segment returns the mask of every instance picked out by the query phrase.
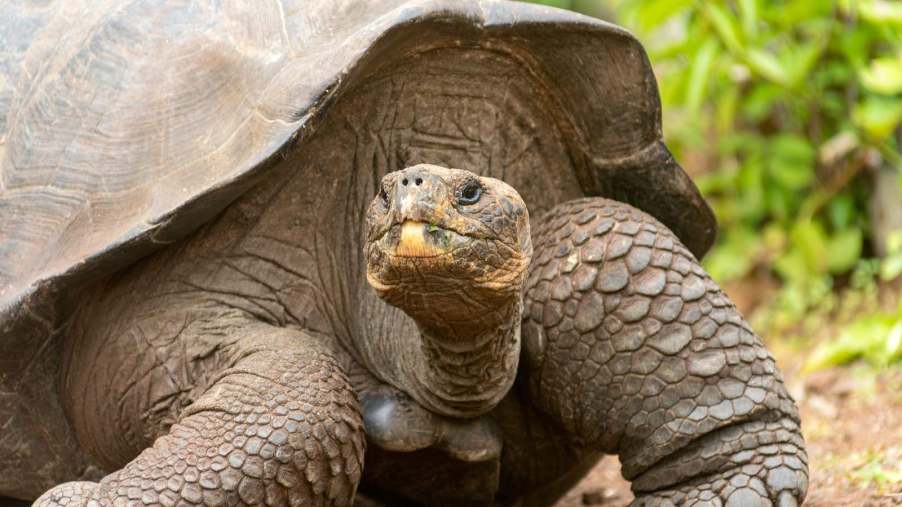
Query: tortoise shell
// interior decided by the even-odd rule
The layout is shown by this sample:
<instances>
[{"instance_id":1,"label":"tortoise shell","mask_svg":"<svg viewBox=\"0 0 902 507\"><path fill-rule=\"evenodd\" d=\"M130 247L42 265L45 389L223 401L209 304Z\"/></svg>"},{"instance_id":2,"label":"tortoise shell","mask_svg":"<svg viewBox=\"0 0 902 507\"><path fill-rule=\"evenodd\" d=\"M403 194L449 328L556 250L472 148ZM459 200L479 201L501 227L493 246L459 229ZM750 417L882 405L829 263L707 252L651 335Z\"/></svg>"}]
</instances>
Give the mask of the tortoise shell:
<instances>
[{"instance_id":1,"label":"tortoise shell","mask_svg":"<svg viewBox=\"0 0 902 507\"><path fill-rule=\"evenodd\" d=\"M16 429L42 427L42 435L18 446L33 455L60 454L76 445L65 427L46 422L64 415L54 392L56 338L79 288L186 236L218 214L292 155L323 146L312 141L336 104L354 95L354 108L344 107L342 115L372 115L381 101L408 101L414 109L429 90L412 90L409 96L399 84L396 95L359 92L376 81L403 75L406 63L460 51L461 56L446 71L491 88L505 79L518 79L519 101L542 102L547 116L517 115L515 104L508 107L509 127L540 132L541 122L553 123L569 183L582 194L610 197L645 210L667 225L698 258L713 242L717 226L712 211L661 140L661 107L654 75L642 45L624 29L596 19L542 6L491 0L370 0L278 0L250 3L143 0L49 0L0 3L0 427ZM469 128L492 129L480 123L486 112L468 114L466 101L459 101L455 119L432 111L420 120L459 123L459 140L426 133L415 141L402 135L392 142L380 172L419 162L450 163L430 148L436 144L453 145L475 171L501 166L493 176L505 177L503 164L519 154L476 153L467 141ZM544 193L553 201L558 165L538 162L525 167L526 175L544 173L531 189L522 169L517 181L525 198ZM360 167L336 167L333 173L343 178ZM546 139L520 135L540 150ZM427 71L440 82L445 72L440 65Z\"/></svg>"}]
</instances>

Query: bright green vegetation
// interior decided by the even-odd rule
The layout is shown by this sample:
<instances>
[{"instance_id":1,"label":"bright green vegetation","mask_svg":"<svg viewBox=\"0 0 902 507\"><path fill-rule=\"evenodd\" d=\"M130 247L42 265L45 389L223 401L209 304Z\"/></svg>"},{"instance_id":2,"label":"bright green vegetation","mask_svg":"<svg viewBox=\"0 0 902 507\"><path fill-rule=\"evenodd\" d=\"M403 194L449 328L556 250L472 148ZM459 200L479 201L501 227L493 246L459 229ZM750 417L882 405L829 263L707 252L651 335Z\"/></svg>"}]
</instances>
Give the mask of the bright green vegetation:
<instances>
[{"instance_id":1,"label":"bright green vegetation","mask_svg":"<svg viewBox=\"0 0 902 507\"><path fill-rule=\"evenodd\" d=\"M902 117L902 2L891 0L739 0L710 2L698 0L547 0L539 2L597 15L611 15L616 22L632 30L646 46L658 77L664 110L664 133L668 146L691 173L716 212L721 228L719 241L703 264L721 284L756 276L775 280L781 288L752 316L757 327L773 337L796 329L807 316L838 307L847 291L874 292L877 283L902 276L902 230L883 238L887 251L879 258L873 247L877 234L868 212L875 171L896 171L897 194L902 201L902 156L899 151ZM902 311L878 312L866 309L812 355L809 367L823 367L862 358L878 366L902 359L899 342L902 331Z\"/></svg>"},{"instance_id":2,"label":"bright green vegetation","mask_svg":"<svg viewBox=\"0 0 902 507\"><path fill-rule=\"evenodd\" d=\"M895 312L881 312L865 313L841 328L835 338L820 345L810 356L805 365L807 372L839 364L845 364L857 359L862 359L875 366L881 367L902 360L902 304Z\"/></svg>"}]
</instances>

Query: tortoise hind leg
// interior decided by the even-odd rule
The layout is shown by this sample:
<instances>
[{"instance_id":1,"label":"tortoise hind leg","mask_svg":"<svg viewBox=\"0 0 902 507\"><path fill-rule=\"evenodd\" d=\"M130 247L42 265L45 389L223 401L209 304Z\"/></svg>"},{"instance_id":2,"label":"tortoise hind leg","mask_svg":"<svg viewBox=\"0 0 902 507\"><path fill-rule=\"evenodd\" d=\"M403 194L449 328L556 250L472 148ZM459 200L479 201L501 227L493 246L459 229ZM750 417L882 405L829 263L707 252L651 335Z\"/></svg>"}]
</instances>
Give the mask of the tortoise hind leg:
<instances>
[{"instance_id":1,"label":"tortoise hind leg","mask_svg":"<svg viewBox=\"0 0 902 507\"><path fill-rule=\"evenodd\" d=\"M71 483L51 489L35 503L40 507L73 506L96 500L103 504L127 501L173 505L185 500L188 504L228 505L245 504L286 505L351 505L363 466L364 432L356 397L336 357L319 342L303 332L254 323L242 331L251 338L240 340L241 351L235 364L224 370L198 400L184 410L176 424L127 465L96 483Z\"/></svg>"},{"instance_id":2,"label":"tortoise hind leg","mask_svg":"<svg viewBox=\"0 0 902 507\"><path fill-rule=\"evenodd\" d=\"M620 455L623 476L632 482L637 505L796 505L804 498L807 487L807 463L797 410L770 355L727 298L670 231L647 214L621 203L599 198L575 200L554 208L541 222L534 235L535 253L527 290L523 337L533 401L587 448Z\"/></svg>"}]
</instances>

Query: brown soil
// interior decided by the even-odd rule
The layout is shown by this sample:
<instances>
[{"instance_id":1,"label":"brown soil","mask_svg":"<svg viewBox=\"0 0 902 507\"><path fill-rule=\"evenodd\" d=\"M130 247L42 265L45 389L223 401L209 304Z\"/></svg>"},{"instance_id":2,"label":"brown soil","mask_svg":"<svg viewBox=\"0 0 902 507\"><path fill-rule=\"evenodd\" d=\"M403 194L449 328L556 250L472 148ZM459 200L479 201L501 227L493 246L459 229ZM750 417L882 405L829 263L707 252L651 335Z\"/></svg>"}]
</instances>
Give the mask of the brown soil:
<instances>
[{"instance_id":1,"label":"brown soil","mask_svg":"<svg viewBox=\"0 0 902 507\"><path fill-rule=\"evenodd\" d=\"M840 368L819 372L803 377L797 373L797 359L777 357L785 373L790 391L799 403L810 462L811 481L805 506L814 507L851 506L902 506L902 393L902 369L897 368L875 376L859 376L854 369ZM556 507L573 507L587 505L618 507L627 505L633 498L628 483L619 476L619 462L613 457L604 460L580 483L558 503Z\"/></svg>"}]
</instances>

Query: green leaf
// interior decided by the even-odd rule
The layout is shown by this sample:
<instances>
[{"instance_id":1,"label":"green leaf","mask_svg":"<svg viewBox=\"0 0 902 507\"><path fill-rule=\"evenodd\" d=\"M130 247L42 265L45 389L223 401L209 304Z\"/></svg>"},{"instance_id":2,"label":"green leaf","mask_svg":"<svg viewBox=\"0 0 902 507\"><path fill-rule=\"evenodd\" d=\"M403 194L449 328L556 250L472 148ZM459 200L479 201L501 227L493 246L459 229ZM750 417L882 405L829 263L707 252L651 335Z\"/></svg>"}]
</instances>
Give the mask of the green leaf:
<instances>
[{"instance_id":1,"label":"green leaf","mask_svg":"<svg viewBox=\"0 0 902 507\"><path fill-rule=\"evenodd\" d=\"M678 14L684 11L692 4L694 0L644 0L637 5L635 15L637 23L641 30L647 31L657 28Z\"/></svg>"},{"instance_id":2,"label":"green leaf","mask_svg":"<svg viewBox=\"0 0 902 507\"><path fill-rule=\"evenodd\" d=\"M788 286L795 285L803 285L810 277L808 267L803 253L798 250L792 250L787 253L778 257L774 262L774 267L778 274L786 281Z\"/></svg>"},{"instance_id":3,"label":"green leaf","mask_svg":"<svg viewBox=\"0 0 902 507\"><path fill-rule=\"evenodd\" d=\"M856 359L862 358L877 366L883 366L902 359L902 309L894 313L880 312L861 316L843 328L837 338L820 344L806 363L803 369L808 372L827 367L847 364Z\"/></svg>"},{"instance_id":4,"label":"green leaf","mask_svg":"<svg viewBox=\"0 0 902 507\"><path fill-rule=\"evenodd\" d=\"M827 342L818 346L807 360L803 370L808 373L830 367L843 365L851 362L862 355L862 349L852 341L847 339L833 342Z\"/></svg>"},{"instance_id":5,"label":"green leaf","mask_svg":"<svg viewBox=\"0 0 902 507\"><path fill-rule=\"evenodd\" d=\"M805 138L789 134L776 137L770 145L770 153L769 174L778 184L792 190L798 190L808 187L813 183L815 175L814 168L815 151Z\"/></svg>"},{"instance_id":6,"label":"green leaf","mask_svg":"<svg viewBox=\"0 0 902 507\"><path fill-rule=\"evenodd\" d=\"M874 59L868 67L864 68L859 71L859 78L863 86L873 92L883 94L890 95L902 93L902 52L895 57Z\"/></svg>"},{"instance_id":7,"label":"green leaf","mask_svg":"<svg viewBox=\"0 0 902 507\"><path fill-rule=\"evenodd\" d=\"M856 204L853 198L848 193L844 193L838 195L831 200L827 207L831 225L835 229L843 229L851 226L852 222L856 215Z\"/></svg>"},{"instance_id":8,"label":"green leaf","mask_svg":"<svg viewBox=\"0 0 902 507\"><path fill-rule=\"evenodd\" d=\"M748 49L746 54L749 65L753 71L765 78L777 84L785 86L789 83L789 77L787 72L781 65L777 58L765 51L756 48Z\"/></svg>"},{"instance_id":9,"label":"green leaf","mask_svg":"<svg viewBox=\"0 0 902 507\"><path fill-rule=\"evenodd\" d=\"M732 17L721 7L713 2L705 3L704 13L706 17L712 24L720 39L729 50L735 53L741 53L743 50L743 45L740 38Z\"/></svg>"},{"instance_id":10,"label":"green leaf","mask_svg":"<svg viewBox=\"0 0 902 507\"><path fill-rule=\"evenodd\" d=\"M774 155L789 162L793 162L807 165L813 163L815 155L815 150L807 139L798 135L792 134L782 134L774 137L771 147L774 151Z\"/></svg>"},{"instance_id":11,"label":"green leaf","mask_svg":"<svg viewBox=\"0 0 902 507\"><path fill-rule=\"evenodd\" d=\"M788 220L792 219L795 211L798 207L799 201L795 192L785 186L775 185L768 185L765 189L765 202L769 213L778 220Z\"/></svg>"},{"instance_id":12,"label":"green leaf","mask_svg":"<svg viewBox=\"0 0 902 507\"><path fill-rule=\"evenodd\" d=\"M743 30L747 36L752 37L756 34L757 20L758 14L757 10L758 8L756 0L739 0L738 5L739 7Z\"/></svg>"},{"instance_id":13,"label":"green leaf","mask_svg":"<svg viewBox=\"0 0 902 507\"><path fill-rule=\"evenodd\" d=\"M715 113L716 125L718 132L726 134L732 130L736 120L740 96L739 86L729 86L720 97L720 100L716 101L716 109Z\"/></svg>"},{"instance_id":14,"label":"green leaf","mask_svg":"<svg viewBox=\"0 0 902 507\"><path fill-rule=\"evenodd\" d=\"M863 237L862 230L855 228L850 228L841 231L830 237L827 243L827 248L825 252L827 267L830 272L836 274L848 272L857 263L861 256Z\"/></svg>"},{"instance_id":15,"label":"green leaf","mask_svg":"<svg viewBox=\"0 0 902 507\"><path fill-rule=\"evenodd\" d=\"M781 31L786 31L796 29L799 24L806 23L831 15L832 11L835 9L834 4L835 0L797 0L795 1L771 2L768 17Z\"/></svg>"},{"instance_id":16,"label":"green leaf","mask_svg":"<svg viewBox=\"0 0 902 507\"><path fill-rule=\"evenodd\" d=\"M688 114L697 115L700 109L702 101L705 97L705 93L708 85L712 80L711 72L715 58L718 52L718 42L714 39L708 39L697 51L691 65L690 75L686 91L686 98L685 100Z\"/></svg>"},{"instance_id":17,"label":"green leaf","mask_svg":"<svg viewBox=\"0 0 902 507\"><path fill-rule=\"evenodd\" d=\"M891 281L902 275L902 230L894 230L887 235L886 245L887 249L887 256L881 261L880 272L881 279L885 281Z\"/></svg>"},{"instance_id":18,"label":"green leaf","mask_svg":"<svg viewBox=\"0 0 902 507\"><path fill-rule=\"evenodd\" d=\"M762 162L757 158L750 158L741 166L737 180L741 192L736 200L739 211L738 215L746 221L754 223L767 217L767 209L765 203L765 171Z\"/></svg>"},{"instance_id":19,"label":"green leaf","mask_svg":"<svg viewBox=\"0 0 902 507\"><path fill-rule=\"evenodd\" d=\"M894 280L900 276L902 276L902 252L885 257L881 262L880 271L880 278L884 281L890 281Z\"/></svg>"},{"instance_id":20,"label":"green leaf","mask_svg":"<svg viewBox=\"0 0 902 507\"><path fill-rule=\"evenodd\" d=\"M714 193L728 191L734 188L736 184L736 175L733 171L719 170L706 173L695 179L696 185L703 195L709 196Z\"/></svg>"},{"instance_id":21,"label":"green leaf","mask_svg":"<svg viewBox=\"0 0 902 507\"><path fill-rule=\"evenodd\" d=\"M763 247L760 235L755 231L742 228L732 230L721 239L717 248L703 260L705 268L715 280L721 283L741 278L747 275L754 266L755 259Z\"/></svg>"},{"instance_id":22,"label":"green leaf","mask_svg":"<svg viewBox=\"0 0 902 507\"><path fill-rule=\"evenodd\" d=\"M853 27L852 29L844 30L838 34L838 48L845 57L847 61L857 68L867 66L870 47L873 45L873 36L872 31Z\"/></svg>"},{"instance_id":23,"label":"green leaf","mask_svg":"<svg viewBox=\"0 0 902 507\"><path fill-rule=\"evenodd\" d=\"M879 142L888 138L902 121L902 100L873 97L868 97L853 109L852 116L855 123L866 132L871 139Z\"/></svg>"},{"instance_id":24,"label":"green leaf","mask_svg":"<svg viewBox=\"0 0 902 507\"><path fill-rule=\"evenodd\" d=\"M788 68L788 85L795 89L801 86L805 86L807 81L811 76L812 69L820 58L824 50L825 45L819 42L802 44L792 52L788 62L783 67Z\"/></svg>"},{"instance_id":25,"label":"green leaf","mask_svg":"<svg viewBox=\"0 0 902 507\"><path fill-rule=\"evenodd\" d=\"M826 234L819 223L811 221L801 221L794 224L791 234L792 247L803 255L806 269L812 273L821 273L826 270L828 261L824 258L828 248Z\"/></svg>"},{"instance_id":26,"label":"green leaf","mask_svg":"<svg viewBox=\"0 0 902 507\"><path fill-rule=\"evenodd\" d=\"M769 114L777 103L784 99L784 91L778 87L768 82L757 82L753 87L745 96L743 101L742 108L743 113L748 116L751 121L760 121Z\"/></svg>"}]
</instances>

